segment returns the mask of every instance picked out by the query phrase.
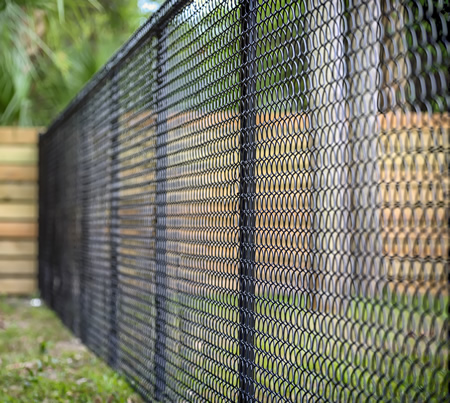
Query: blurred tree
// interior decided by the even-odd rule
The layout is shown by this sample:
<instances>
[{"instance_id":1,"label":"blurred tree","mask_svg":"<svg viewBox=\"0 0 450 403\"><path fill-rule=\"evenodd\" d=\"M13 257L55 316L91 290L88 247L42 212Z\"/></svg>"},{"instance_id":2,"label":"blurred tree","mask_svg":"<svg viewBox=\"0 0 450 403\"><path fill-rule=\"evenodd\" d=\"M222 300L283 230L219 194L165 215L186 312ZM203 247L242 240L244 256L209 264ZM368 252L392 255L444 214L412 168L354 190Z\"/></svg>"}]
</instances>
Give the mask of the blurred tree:
<instances>
[{"instance_id":1,"label":"blurred tree","mask_svg":"<svg viewBox=\"0 0 450 403\"><path fill-rule=\"evenodd\" d=\"M0 0L0 125L47 125L64 107L115 51L162 1L140 1L139 6L137 1L123 0Z\"/></svg>"}]
</instances>

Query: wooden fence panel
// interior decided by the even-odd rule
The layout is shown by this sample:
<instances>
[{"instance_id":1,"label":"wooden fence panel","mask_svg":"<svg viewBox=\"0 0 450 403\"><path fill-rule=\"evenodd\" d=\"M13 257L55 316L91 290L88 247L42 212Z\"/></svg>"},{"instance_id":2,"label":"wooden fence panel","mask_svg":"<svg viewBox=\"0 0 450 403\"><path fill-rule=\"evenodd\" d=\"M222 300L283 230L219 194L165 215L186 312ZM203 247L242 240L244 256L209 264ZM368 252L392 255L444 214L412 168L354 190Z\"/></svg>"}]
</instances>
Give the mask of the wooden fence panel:
<instances>
[{"instance_id":1,"label":"wooden fence panel","mask_svg":"<svg viewBox=\"0 0 450 403\"><path fill-rule=\"evenodd\" d=\"M17 295L33 294L37 289L37 184L38 170L37 166L38 156L38 128L26 128L0 127L0 294Z\"/></svg>"}]
</instances>

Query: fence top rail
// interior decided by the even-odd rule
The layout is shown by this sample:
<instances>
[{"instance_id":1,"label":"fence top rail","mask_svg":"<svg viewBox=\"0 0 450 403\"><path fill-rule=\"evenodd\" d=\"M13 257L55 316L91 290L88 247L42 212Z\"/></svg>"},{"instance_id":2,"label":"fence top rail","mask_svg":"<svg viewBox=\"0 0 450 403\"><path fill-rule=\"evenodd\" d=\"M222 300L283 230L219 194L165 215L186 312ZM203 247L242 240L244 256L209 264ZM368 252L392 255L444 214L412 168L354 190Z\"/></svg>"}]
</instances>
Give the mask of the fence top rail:
<instances>
[{"instance_id":1,"label":"fence top rail","mask_svg":"<svg viewBox=\"0 0 450 403\"><path fill-rule=\"evenodd\" d=\"M134 33L111 57L108 61L85 85L69 103L66 107L50 125L45 132L40 135L45 135L52 132L74 112L77 108L111 73L117 66L123 62L130 53L134 50L152 33L157 32L174 13L195 0L166 0L156 12L140 27Z\"/></svg>"}]
</instances>

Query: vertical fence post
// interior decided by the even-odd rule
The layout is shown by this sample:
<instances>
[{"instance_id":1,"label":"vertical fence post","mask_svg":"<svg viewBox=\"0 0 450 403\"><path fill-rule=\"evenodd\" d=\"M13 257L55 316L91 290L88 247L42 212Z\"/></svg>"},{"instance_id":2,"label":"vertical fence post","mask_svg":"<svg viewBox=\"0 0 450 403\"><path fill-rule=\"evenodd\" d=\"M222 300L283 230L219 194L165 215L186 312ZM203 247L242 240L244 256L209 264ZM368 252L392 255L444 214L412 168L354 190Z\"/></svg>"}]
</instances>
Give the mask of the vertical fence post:
<instances>
[{"instance_id":1,"label":"vertical fence post","mask_svg":"<svg viewBox=\"0 0 450 403\"><path fill-rule=\"evenodd\" d=\"M80 147L79 172L81 203L81 233L80 242L81 246L80 251L80 321L80 338L85 344L87 340L87 313L88 305L86 300L88 296L86 288L86 267L87 261L86 257L88 237L87 235L88 229L88 225L87 214L89 201L86 193L87 189L86 182L86 177L88 170L88 164L86 148L87 137L86 134L87 124L85 123L81 125L80 136ZM84 118L80 121L84 122ZM84 117L84 112L81 116Z\"/></svg>"},{"instance_id":2,"label":"vertical fence post","mask_svg":"<svg viewBox=\"0 0 450 403\"><path fill-rule=\"evenodd\" d=\"M82 254L84 237L83 228L83 182L82 178L84 157L83 153L84 137L84 133L78 119L76 122L76 160L75 164L76 186L76 210L75 221L76 241L74 247L74 259L76 266L76 270L75 274L77 278L77 292L74 297L72 309L75 317L74 332L81 340L81 333L83 328L82 315L83 285L83 258Z\"/></svg>"},{"instance_id":3,"label":"vertical fence post","mask_svg":"<svg viewBox=\"0 0 450 403\"><path fill-rule=\"evenodd\" d=\"M155 362L154 366L155 372L155 397L157 401L165 401L165 391L166 387L165 374L166 357L165 350L166 345L165 334L165 323L167 319L165 312L165 303L167 290L166 241L166 185L167 147L166 142L167 125L165 105L163 99L165 67L166 47L164 33L164 27L157 34L157 62L156 93L157 125L156 156L157 160L156 167L156 276L155 280L156 284L155 304L156 308L156 323Z\"/></svg>"},{"instance_id":4,"label":"vertical fence post","mask_svg":"<svg viewBox=\"0 0 450 403\"><path fill-rule=\"evenodd\" d=\"M48 208L46 196L48 179L46 181L44 177L48 176L46 153L47 149L45 143L49 143L47 138L41 134L39 136L38 150L39 154L38 165L39 165L38 176L38 232L38 285L42 298L47 302L49 298L49 294L47 286L48 271L48 267L47 263L48 259L48 245L44 242L45 234L45 229L48 222L47 214Z\"/></svg>"},{"instance_id":5,"label":"vertical fence post","mask_svg":"<svg viewBox=\"0 0 450 403\"><path fill-rule=\"evenodd\" d=\"M119 113L119 94L118 75L117 68L114 68L111 78L111 106L110 110L111 118L111 142L110 183L109 189L110 193L110 267L111 273L110 282L111 286L110 303L110 326L109 365L114 368L117 364L118 339L117 328L118 292L118 261L117 257L119 238L118 193L117 186L119 179L118 173L119 167L118 155L119 133L118 115Z\"/></svg>"},{"instance_id":6,"label":"vertical fence post","mask_svg":"<svg viewBox=\"0 0 450 403\"><path fill-rule=\"evenodd\" d=\"M241 33L240 46L241 56L240 79L241 94L240 103L240 177L239 202L240 216L239 220L240 242L239 281L240 292L239 297L239 314L240 318L239 337L239 350L240 354L239 367L239 402L250 401L254 396L254 335L255 327L254 308L255 286L254 282L255 260L254 235L255 227L255 195L256 191L254 169L256 158L255 144L256 114L256 44L257 37L256 28L256 0L241 0Z\"/></svg>"}]
</instances>

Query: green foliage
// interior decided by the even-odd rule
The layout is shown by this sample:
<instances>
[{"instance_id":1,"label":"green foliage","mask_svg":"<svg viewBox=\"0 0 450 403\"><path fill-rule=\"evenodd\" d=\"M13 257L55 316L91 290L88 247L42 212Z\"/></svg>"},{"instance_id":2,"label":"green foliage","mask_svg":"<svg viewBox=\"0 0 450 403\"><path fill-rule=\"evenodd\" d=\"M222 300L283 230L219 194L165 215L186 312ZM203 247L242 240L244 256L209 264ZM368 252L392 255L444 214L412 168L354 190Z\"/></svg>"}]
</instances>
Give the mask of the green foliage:
<instances>
[{"instance_id":1,"label":"green foliage","mask_svg":"<svg viewBox=\"0 0 450 403\"><path fill-rule=\"evenodd\" d=\"M422 110L438 113L446 111L448 106L446 102L447 87L450 77L448 66L450 49L449 38L450 0L411 0L405 3L405 35L408 48L407 53L409 65L409 85L405 87L407 100L410 104L418 106Z\"/></svg>"},{"instance_id":2,"label":"green foliage","mask_svg":"<svg viewBox=\"0 0 450 403\"><path fill-rule=\"evenodd\" d=\"M122 0L88 0L84 1L72 0L0 0L0 40L2 44L0 48L0 125L47 125L65 106L120 45L124 43L145 17L140 11L136 1Z\"/></svg>"}]
</instances>

